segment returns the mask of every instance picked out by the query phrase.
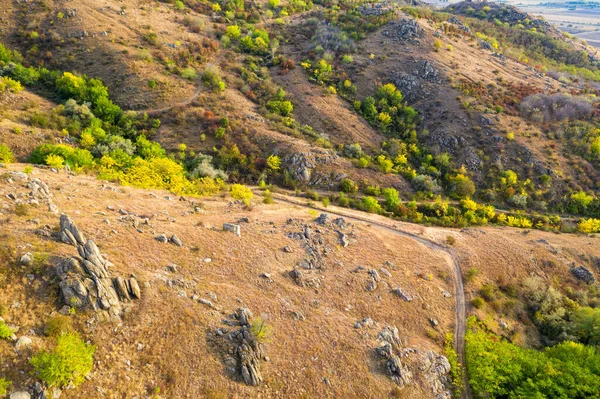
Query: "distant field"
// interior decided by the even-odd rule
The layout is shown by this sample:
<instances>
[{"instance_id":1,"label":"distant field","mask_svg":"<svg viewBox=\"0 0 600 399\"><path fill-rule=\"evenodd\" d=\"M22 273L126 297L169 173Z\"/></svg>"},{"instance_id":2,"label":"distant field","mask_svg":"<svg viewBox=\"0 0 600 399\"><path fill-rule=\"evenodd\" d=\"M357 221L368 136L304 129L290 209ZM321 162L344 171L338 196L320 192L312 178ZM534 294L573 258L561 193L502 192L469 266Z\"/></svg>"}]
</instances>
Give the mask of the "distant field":
<instances>
[{"instance_id":1,"label":"distant field","mask_svg":"<svg viewBox=\"0 0 600 399\"><path fill-rule=\"evenodd\" d=\"M591 45L600 48L600 9L583 8L574 10L568 10L567 8L549 7L534 5L514 4L522 9L534 15L543 17L549 22L561 29L568 32L581 39L585 40Z\"/></svg>"}]
</instances>

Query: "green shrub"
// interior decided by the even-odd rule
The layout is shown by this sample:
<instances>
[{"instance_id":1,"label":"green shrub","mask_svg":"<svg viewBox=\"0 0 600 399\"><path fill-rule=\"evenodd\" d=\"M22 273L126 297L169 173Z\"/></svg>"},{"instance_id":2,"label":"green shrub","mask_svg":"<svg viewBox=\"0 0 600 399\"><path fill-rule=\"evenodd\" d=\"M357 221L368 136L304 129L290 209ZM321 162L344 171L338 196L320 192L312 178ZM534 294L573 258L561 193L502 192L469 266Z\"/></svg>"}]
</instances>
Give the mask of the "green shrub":
<instances>
[{"instance_id":1,"label":"green shrub","mask_svg":"<svg viewBox=\"0 0 600 399\"><path fill-rule=\"evenodd\" d=\"M600 390L600 377L598 373L600 362L600 353L595 347L567 341L541 351L522 348L490 332L484 324L473 317L469 317L466 335L466 367L470 385L476 398L595 398Z\"/></svg>"},{"instance_id":2,"label":"green shrub","mask_svg":"<svg viewBox=\"0 0 600 399\"><path fill-rule=\"evenodd\" d=\"M475 268L470 268L467 272L465 276L465 280L468 282L472 282L474 280L478 273L478 270Z\"/></svg>"},{"instance_id":3,"label":"green shrub","mask_svg":"<svg viewBox=\"0 0 600 399\"><path fill-rule=\"evenodd\" d=\"M93 358L95 351L95 346L85 343L76 333L66 333L58 337L56 347L51 351L45 351L39 352L32 357L30 361L38 377L50 386L54 386L63 387L70 384L77 386L84 382L85 378L93 369Z\"/></svg>"},{"instance_id":4,"label":"green shrub","mask_svg":"<svg viewBox=\"0 0 600 399\"><path fill-rule=\"evenodd\" d=\"M289 101L269 101L267 104L267 108L272 112L276 113L282 116L287 116L291 114L293 110L293 104Z\"/></svg>"},{"instance_id":5,"label":"green shrub","mask_svg":"<svg viewBox=\"0 0 600 399\"><path fill-rule=\"evenodd\" d=\"M142 36L143 40L152 45L157 45L158 43L158 37L156 33L154 32L148 32Z\"/></svg>"},{"instance_id":6,"label":"green shrub","mask_svg":"<svg viewBox=\"0 0 600 399\"><path fill-rule=\"evenodd\" d=\"M370 196L363 196L361 200L361 206L363 210L368 212L371 213L381 213L382 209L378 201L374 198Z\"/></svg>"},{"instance_id":7,"label":"green shrub","mask_svg":"<svg viewBox=\"0 0 600 399\"><path fill-rule=\"evenodd\" d=\"M322 200L322 203L324 207L328 207L330 204L330 199L328 197L324 197Z\"/></svg>"},{"instance_id":8,"label":"green shrub","mask_svg":"<svg viewBox=\"0 0 600 399\"><path fill-rule=\"evenodd\" d=\"M195 80L197 77L197 73L195 69L190 67L189 67L187 68L186 68L181 71L181 75L184 79L191 80Z\"/></svg>"},{"instance_id":9,"label":"green shrub","mask_svg":"<svg viewBox=\"0 0 600 399\"><path fill-rule=\"evenodd\" d=\"M0 93L7 91L8 91L12 93L17 93L22 92L23 88L20 82L12 79L8 77L0 77Z\"/></svg>"},{"instance_id":10,"label":"green shrub","mask_svg":"<svg viewBox=\"0 0 600 399\"><path fill-rule=\"evenodd\" d=\"M274 202L273 196L270 190L266 189L264 193L263 203L266 204L273 204Z\"/></svg>"},{"instance_id":11,"label":"green shrub","mask_svg":"<svg viewBox=\"0 0 600 399\"><path fill-rule=\"evenodd\" d=\"M226 87L225 81L224 83L221 78L219 69L214 66L206 68L202 74L201 79L204 84L210 89L215 92L222 92Z\"/></svg>"},{"instance_id":12,"label":"green shrub","mask_svg":"<svg viewBox=\"0 0 600 399\"><path fill-rule=\"evenodd\" d=\"M14 331L6 325L4 321L0 320L0 339L8 339L13 336Z\"/></svg>"},{"instance_id":13,"label":"green shrub","mask_svg":"<svg viewBox=\"0 0 600 399\"><path fill-rule=\"evenodd\" d=\"M46 157L45 161L46 165L47 165L53 168L60 169L62 168L64 164L64 160L61 156L52 154L51 154Z\"/></svg>"},{"instance_id":14,"label":"green shrub","mask_svg":"<svg viewBox=\"0 0 600 399\"><path fill-rule=\"evenodd\" d=\"M348 178L346 178L341 181L341 188L342 192L349 193L353 193L357 192L359 188L357 183L356 183L352 180Z\"/></svg>"},{"instance_id":15,"label":"green shrub","mask_svg":"<svg viewBox=\"0 0 600 399\"><path fill-rule=\"evenodd\" d=\"M0 163L11 163L15 161L14 156L11 150L8 146L4 144L0 144Z\"/></svg>"},{"instance_id":16,"label":"green shrub","mask_svg":"<svg viewBox=\"0 0 600 399\"><path fill-rule=\"evenodd\" d=\"M28 216L29 214L29 205L23 203L19 203L15 205L15 214L18 216Z\"/></svg>"},{"instance_id":17,"label":"green shrub","mask_svg":"<svg viewBox=\"0 0 600 399\"><path fill-rule=\"evenodd\" d=\"M256 317L251 320L250 325L250 332L251 334L257 342L262 343L268 342L271 338L273 334L273 330L272 326L267 323L266 320L261 317Z\"/></svg>"},{"instance_id":18,"label":"green shrub","mask_svg":"<svg viewBox=\"0 0 600 399\"><path fill-rule=\"evenodd\" d=\"M12 386L12 382L4 378L0 378L0 397L2 397L6 395L8 391L8 389Z\"/></svg>"},{"instance_id":19,"label":"green shrub","mask_svg":"<svg viewBox=\"0 0 600 399\"><path fill-rule=\"evenodd\" d=\"M450 372L450 376L454 390L453 394L454 398L460 398L463 388L464 390L463 377L464 372L463 365L459 363L459 359L457 354L454 348L454 338L452 333L447 333L445 341L444 352L449 362L451 367Z\"/></svg>"},{"instance_id":20,"label":"green shrub","mask_svg":"<svg viewBox=\"0 0 600 399\"><path fill-rule=\"evenodd\" d=\"M238 39L241 35L241 31L239 26L235 25L231 25L226 27L226 35L232 39Z\"/></svg>"},{"instance_id":21,"label":"green shrub","mask_svg":"<svg viewBox=\"0 0 600 399\"><path fill-rule=\"evenodd\" d=\"M480 309L478 308L482 308L485 304L485 303L484 299L480 297L475 297L471 302L474 307Z\"/></svg>"}]
</instances>

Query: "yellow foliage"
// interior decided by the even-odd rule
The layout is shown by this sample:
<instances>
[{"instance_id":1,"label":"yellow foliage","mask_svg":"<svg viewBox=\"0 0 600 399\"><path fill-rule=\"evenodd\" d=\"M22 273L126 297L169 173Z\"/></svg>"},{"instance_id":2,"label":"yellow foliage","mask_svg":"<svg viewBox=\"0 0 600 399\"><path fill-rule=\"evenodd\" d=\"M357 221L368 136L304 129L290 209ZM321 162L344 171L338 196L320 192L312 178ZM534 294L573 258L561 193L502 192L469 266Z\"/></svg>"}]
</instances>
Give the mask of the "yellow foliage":
<instances>
[{"instance_id":1,"label":"yellow foliage","mask_svg":"<svg viewBox=\"0 0 600 399\"><path fill-rule=\"evenodd\" d=\"M577 228L578 226L578 231L582 232L583 233L596 233L600 232L600 220L598 219L591 218L589 219L584 219L579 222Z\"/></svg>"}]
</instances>

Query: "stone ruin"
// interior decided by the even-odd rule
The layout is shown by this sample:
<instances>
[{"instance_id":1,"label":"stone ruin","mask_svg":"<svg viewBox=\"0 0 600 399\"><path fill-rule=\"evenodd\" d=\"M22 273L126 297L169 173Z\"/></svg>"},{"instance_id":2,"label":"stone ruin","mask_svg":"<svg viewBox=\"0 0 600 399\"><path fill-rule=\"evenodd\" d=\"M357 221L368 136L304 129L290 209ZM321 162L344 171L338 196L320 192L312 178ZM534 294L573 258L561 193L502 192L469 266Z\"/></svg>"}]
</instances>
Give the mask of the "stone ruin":
<instances>
[{"instance_id":1,"label":"stone ruin","mask_svg":"<svg viewBox=\"0 0 600 399\"><path fill-rule=\"evenodd\" d=\"M60 280L59 285L62 299L66 305L81 309L91 309L97 312L100 318L115 319L120 318L123 312L124 303L141 298L141 292L138 282L135 277L125 278L119 277L111 277L109 269L113 264L103 257L93 240L86 240L73 221L69 216L63 214L60 218L60 228L59 237L60 241L77 247L78 255L64 259L55 266L56 273Z\"/></svg>"}]
</instances>

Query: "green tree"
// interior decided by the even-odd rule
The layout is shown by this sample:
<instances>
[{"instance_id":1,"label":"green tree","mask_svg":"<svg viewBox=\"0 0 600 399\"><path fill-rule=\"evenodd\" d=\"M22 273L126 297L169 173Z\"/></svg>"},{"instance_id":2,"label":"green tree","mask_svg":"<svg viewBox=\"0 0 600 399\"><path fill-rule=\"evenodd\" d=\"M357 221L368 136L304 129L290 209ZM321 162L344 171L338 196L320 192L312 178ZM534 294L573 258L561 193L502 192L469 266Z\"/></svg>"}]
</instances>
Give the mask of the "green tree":
<instances>
[{"instance_id":1,"label":"green tree","mask_svg":"<svg viewBox=\"0 0 600 399\"><path fill-rule=\"evenodd\" d=\"M399 197L399 194L397 190L393 188L383 188L382 192L385 198L385 204L388 209L391 209L395 207L401 203L401 201Z\"/></svg>"}]
</instances>

